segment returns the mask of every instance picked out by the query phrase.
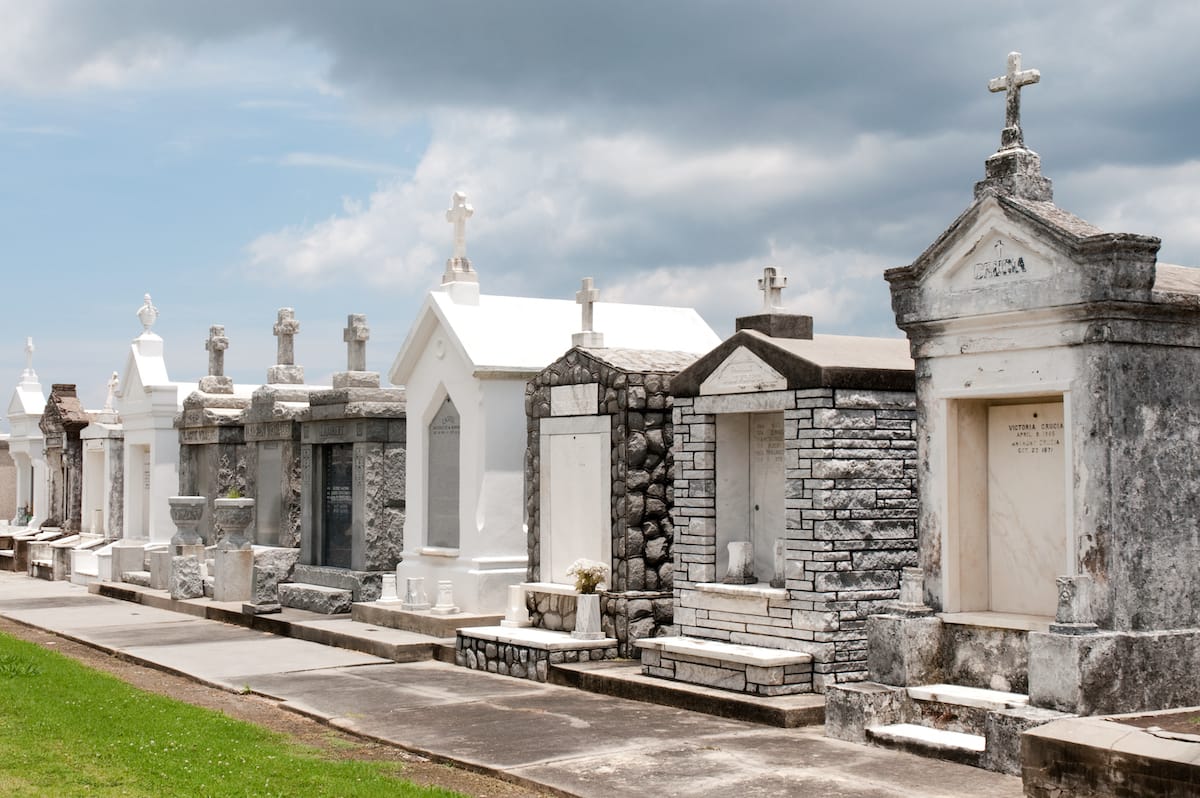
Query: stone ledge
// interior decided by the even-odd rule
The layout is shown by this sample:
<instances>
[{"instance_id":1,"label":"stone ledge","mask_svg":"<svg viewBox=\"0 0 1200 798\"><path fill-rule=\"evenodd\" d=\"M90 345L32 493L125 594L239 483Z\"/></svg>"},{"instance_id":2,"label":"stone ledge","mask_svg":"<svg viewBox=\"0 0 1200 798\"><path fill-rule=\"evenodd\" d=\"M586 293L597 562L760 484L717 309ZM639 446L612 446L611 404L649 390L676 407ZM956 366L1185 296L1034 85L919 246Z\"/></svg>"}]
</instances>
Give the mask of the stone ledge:
<instances>
[{"instance_id":1,"label":"stone ledge","mask_svg":"<svg viewBox=\"0 0 1200 798\"><path fill-rule=\"evenodd\" d=\"M693 589L699 592L731 596L735 598L748 598L787 599L788 595L787 589L770 587L768 583L759 582L754 584L740 585L721 583L699 583L694 585Z\"/></svg>"},{"instance_id":2,"label":"stone ledge","mask_svg":"<svg viewBox=\"0 0 1200 798\"><path fill-rule=\"evenodd\" d=\"M907 694L912 700L927 701L991 710L1007 709L1027 706L1029 702L1028 695L950 684L933 684L907 688Z\"/></svg>"},{"instance_id":3,"label":"stone ledge","mask_svg":"<svg viewBox=\"0 0 1200 798\"><path fill-rule=\"evenodd\" d=\"M664 654L679 654L702 659L760 667L773 667L811 663L812 655L797 652L683 637L645 638L634 643L640 648L654 650Z\"/></svg>"},{"instance_id":4,"label":"stone ledge","mask_svg":"<svg viewBox=\"0 0 1200 798\"><path fill-rule=\"evenodd\" d=\"M1053 620L1051 617L1010 613L988 612L960 612L958 613L941 613L937 615L945 624L976 626L1023 631L1032 631L1047 632Z\"/></svg>"},{"instance_id":5,"label":"stone ledge","mask_svg":"<svg viewBox=\"0 0 1200 798\"><path fill-rule=\"evenodd\" d=\"M574 596L579 594L573 586L564 584L545 582L525 582L520 585L527 593L541 593Z\"/></svg>"},{"instance_id":6,"label":"stone ledge","mask_svg":"<svg viewBox=\"0 0 1200 798\"><path fill-rule=\"evenodd\" d=\"M493 627L469 627L458 630L458 636L463 637L515 645L546 651L565 651L615 647L619 641L613 638L603 638L591 640L582 640L571 637L569 633L552 631L533 627Z\"/></svg>"}]
</instances>

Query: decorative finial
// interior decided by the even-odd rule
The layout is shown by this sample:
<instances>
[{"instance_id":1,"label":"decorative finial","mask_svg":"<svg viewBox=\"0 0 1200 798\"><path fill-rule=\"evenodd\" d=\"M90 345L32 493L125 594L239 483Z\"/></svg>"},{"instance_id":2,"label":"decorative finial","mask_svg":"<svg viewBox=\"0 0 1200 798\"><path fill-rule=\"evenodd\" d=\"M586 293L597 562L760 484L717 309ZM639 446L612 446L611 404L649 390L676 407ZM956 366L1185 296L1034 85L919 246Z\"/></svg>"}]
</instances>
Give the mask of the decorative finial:
<instances>
[{"instance_id":1,"label":"decorative finial","mask_svg":"<svg viewBox=\"0 0 1200 798\"><path fill-rule=\"evenodd\" d=\"M763 313L777 313L784 310L781 296L783 288L787 286L787 279L777 267L768 266L763 269L763 277L757 280L758 290L763 291Z\"/></svg>"},{"instance_id":2,"label":"decorative finial","mask_svg":"<svg viewBox=\"0 0 1200 798\"><path fill-rule=\"evenodd\" d=\"M103 412L108 413L114 412L113 401L117 390L119 386L119 379L118 372L114 371L107 383L107 394Z\"/></svg>"},{"instance_id":3,"label":"decorative finial","mask_svg":"<svg viewBox=\"0 0 1200 798\"><path fill-rule=\"evenodd\" d=\"M603 334L593 331L594 321L594 303L598 300L600 293L594 286L593 277L582 278L580 290L576 294L576 301L581 307L582 323L582 331L572 335L572 345L590 348L604 348Z\"/></svg>"},{"instance_id":4,"label":"decorative finial","mask_svg":"<svg viewBox=\"0 0 1200 798\"><path fill-rule=\"evenodd\" d=\"M451 197L451 207L445 212L446 220L454 225L453 256L446 261L446 269L442 279L443 284L458 282L478 283L478 277L466 255L466 222L474 213L473 206L468 203L466 194L457 190Z\"/></svg>"},{"instance_id":5,"label":"decorative finial","mask_svg":"<svg viewBox=\"0 0 1200 798\"><path fill-rule=\"evenodd\" d=\"M25 367L20 378L22 382L37 382L38 379L33 367L33 357L35 349L32 337L27 337L24 349L25 353Z\"/></svg>"},{"instance_id":6,"label":"decorative finial","mask_svg":"<svg viewBox=\"0 0 1200 798\"><path fill-rule=\"evenodd\" d=\"M1006 91L1006 110L1005 127L1002 133L1000 151L1024 147L1023 134L1020 122L1020 87L1040 82L1040 72L1036 69L1021 70L1021 52L1011 52L1007 57L1007 67L1006 74L990 80L987 87L991 93Z\"/></svg>"},{"instance_id":7,"label":"decorative finial","mask_svg":"<svg viewBox=\"0 0 1200 798\"><path fill-rule=\"evenodd\" d=\"M158 310L152 303L150 293L144 294L144 303L137 312L137 315L144 328L144 332L149 332L157 319L159 314Z\"/></svg>"},{"instance_id":8,"label":"decorative finial","mask_svg":"<svg viewBox=\"0 0 1200 798\"><path fill-rule=\"evenodd\" d=\"M277 365L294 365L294 336L300 331L300 323L294 318L294 308L285 308L278 309L277 321L273 327L273 333L277 338Z\"/></svg>"},{"instance_id":9,"label":"decorative finial","mask_svg":"<svg viewBox=\"0 0 1200 798\"><path fill-rule=\"evenodd\" d=\"M208 352L208 376L215 377L224 377L224 351L229 347L229 340L225 335L225 329L223 325L212 325L209 332L209 336L205 343L205 348Z\"/></svg>"},{"instance_id":10,"label":"decorative finial","mask_svg":"<svg viewBox=\"0 0 1200 798\"><path fill-rule=\"evenodd\" d=\"M353 372L361 372L366 371L366 343L370 335L370 331L364 314L349 314L343 337L347 345L347 370Z\"/></svg>"}]
</instances>

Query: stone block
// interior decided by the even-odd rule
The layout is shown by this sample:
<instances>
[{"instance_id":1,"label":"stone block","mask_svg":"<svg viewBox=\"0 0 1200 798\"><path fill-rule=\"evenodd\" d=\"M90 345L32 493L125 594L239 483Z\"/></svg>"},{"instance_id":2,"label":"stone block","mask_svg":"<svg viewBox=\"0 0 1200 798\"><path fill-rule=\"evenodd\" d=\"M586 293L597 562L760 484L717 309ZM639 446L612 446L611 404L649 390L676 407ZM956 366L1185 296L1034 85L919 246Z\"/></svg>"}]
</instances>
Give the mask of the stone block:
<instances>
[{"instance_id":1,"label":"stone block","mask_svg":"<svg viewBox=\"0 0 1200 798\"><path fill-rule=\"evenodd\" d=\"M867 726L887 725L901 721L905 696L903 688L887 686L869 682L831 686L826 692L825 719L825 733L828 737L851 742L866 743L866 731Z\"/></svg>"},{"instance_id":2,"label":"stone block","mask_svg":"<svg viewBox=\"0 0 1200 798\"><path fill-rule=\"evenodd\" d=\"M218 549L214 555L214 576L213 597L214 601L232 601L243 602L251 599L251 591L253 560L253 551L249 549Z\"/></svg>"},{"instance_id":3,"label":"stone block","mask_svg":"<svg viewBox=\"0 0 1200 798\"><path fill-rule=\"evenodd\" d=\"M740 692L746 691L746 677L744 672L731 670L694 663L680 661L675 664L675 679L684 682Z\"/></svg>"},{"instance_id":4,"label":"stone block","mask_svg":"<svg viewBox=\"0 0 1200 798\"><path fill-rule=\"evenodd\" d=\"M748 683L756 685L783 685L785 681L784 666L763 667L747 665L745 669L745 678Z\"/></svg>"},{"instance_id":5,"label":"stone block","mask_svg":"<svg viewBox=\"0 0 1200 798\"><path fill-rule=\"evenodd\" d=\"M1055 720L1065 719L1072 716L1064 713L1033 707L1019 707L988 712L985 719L983 732L986 742L986 760L988 769L1016 776L1020 776L1022 771L1021 748L1021 735L1028 730Z\"/></svg>"},{"instance_id":6,"label":"stone block","mask_svg":"<svg viewBox=\"0 0 1200 798\"><path fill-rule=\"evenodd\" d=\"M270 548L254 548L253 565L251 579L251 593L250 602L255 605L278 604L278 583L288 580L300 555L300 549Z\"/></svg>"},{"instance_id":7,"label":"stone block","mask_svg":"<svg viewBox=\"0 0 1200 798\"><path fill-rule=\"evenodd\" d=\"M148 556L150 567L150 585L151 589L163 590L167 589L170 576L171 562L173 555L171 551L164 549L151 551Z\"/></svg>"},{"instance_id":8,"label":"stone block","mask_svg":"<svg viewBox=\"0 0 1200 798\"><path fill-rule=\"evenodd\" d=\"M280 583L278 589L281 605L324 614L337 614L350 612L353 601L351 591L345 589L333 588L310 584Z\"/></svg>"},{"instance_id":9,"label":"stone block","mask_svg":"<svg viewBox=\"0 0 1200 798\"><path fill-rule=\"evenodd\" d=\"M117 575L131 571L142 571L145 566L145 545L148 541L135 539L129 540L122 539L115 542L112 547L112 574Z\"/></svg>"},{"instance_id":10,"label":"stone block","mask_svg":"<svg viewBox=\"0 0 1200 798\"><path fill-rule=\"evenodd\" d=\"M172 556L167 587L168 593L173 600L180 600L198 598L204 596L203 578L200 557L193 556Z\"/></svg>"}]
</instances>

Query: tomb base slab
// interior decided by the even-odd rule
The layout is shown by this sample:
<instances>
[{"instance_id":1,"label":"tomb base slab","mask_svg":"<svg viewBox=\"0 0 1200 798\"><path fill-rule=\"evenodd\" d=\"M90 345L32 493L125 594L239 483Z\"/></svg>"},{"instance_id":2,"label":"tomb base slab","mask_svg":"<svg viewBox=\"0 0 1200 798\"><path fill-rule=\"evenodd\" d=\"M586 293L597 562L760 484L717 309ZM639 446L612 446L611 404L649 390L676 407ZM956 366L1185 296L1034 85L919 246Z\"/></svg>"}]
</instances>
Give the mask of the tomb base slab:
<instances>
[{"instance_id":1,"label":"tomb base slab","mask_svg":"<svg viewBox=\"0 0 1200 798\"><path fill-rule=\"evenodd\" d=\"M640 640L635 644L641 651L641 660L644 674L705 686L763 696L787 695L813 692L813 659L811 655L799 652L684 637L662 637Z\"/></svg>"},{"instance_id":2,"label":"tomb base slab","mask_svg":"<svg viewBox=\"0 0 1200 798\"><path fill-rule=\"evenodd\" d=\"M617 658L617 640L609 638L594 640L578 640L565 633L533 628L494 627L476 627L458 630L456 642L455 661L459 666L539 682L547 682L550 666L554 664L586 662Z\"/></svg>"}]
</instances>

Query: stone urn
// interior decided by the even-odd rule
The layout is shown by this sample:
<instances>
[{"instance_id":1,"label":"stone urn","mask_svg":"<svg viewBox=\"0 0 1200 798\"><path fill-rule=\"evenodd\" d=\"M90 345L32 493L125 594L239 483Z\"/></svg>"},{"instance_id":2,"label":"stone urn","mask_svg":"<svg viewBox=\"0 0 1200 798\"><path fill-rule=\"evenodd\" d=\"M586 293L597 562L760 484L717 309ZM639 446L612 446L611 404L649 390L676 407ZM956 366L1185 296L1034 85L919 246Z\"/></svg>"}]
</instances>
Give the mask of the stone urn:
<instances>
[{"instance_id":1,"label":"stone urn","mask_svg":"<svg viewBox=\"0 0 1200 798\"><path fill-rule=\"evenodd\" d=\"M168 500L170 516L177 529L177 533L170 540L172 548L184 545L202 545L204 541L197 529L198 525L202 518L207 499L202 496L170 496Z\"/></svg>"},{"instance_id":2,"label":"stone urn","mask_svg":"<svg viewBox=\"0 0 1200 798\"><path fill-rule=\"evenodd\" d=\"M219 498L214 501L213 517L214 525L221 530L223 536L218 544L220 549L250 549L252 544L245 532L253 520L255 500L250 498Z\"/></svg>"},{"instance_id":3,"label":"stone urn","mask_svg":"<svg viewBox=\"0 0 1200 798\"><path fill-rule=\"evenodd\" d=\"M601 630L600 597L598 593L581 593L576 596L575 628L571 633L572 638L586 640L598 640L604 638Z\"/></svg>"}]
</instances>

